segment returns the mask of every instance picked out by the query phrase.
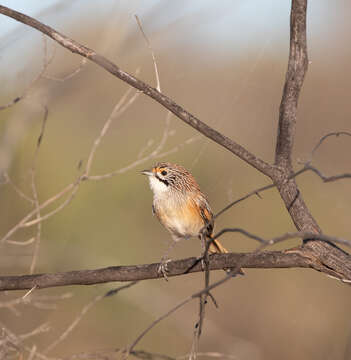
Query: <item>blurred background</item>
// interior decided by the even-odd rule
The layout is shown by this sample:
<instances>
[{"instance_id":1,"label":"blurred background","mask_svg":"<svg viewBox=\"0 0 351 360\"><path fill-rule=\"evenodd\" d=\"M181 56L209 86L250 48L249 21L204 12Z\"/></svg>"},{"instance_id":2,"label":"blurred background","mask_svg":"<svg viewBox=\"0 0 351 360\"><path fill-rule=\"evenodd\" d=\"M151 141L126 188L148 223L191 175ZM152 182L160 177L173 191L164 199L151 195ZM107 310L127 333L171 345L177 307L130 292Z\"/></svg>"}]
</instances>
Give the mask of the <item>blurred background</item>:
<instances>
[{"instance_id":1,"label":"blurred background","mask_svg":"<svg viewBox=\"0 0 351 360\"><path fill-rule=\"evenodd\" d=\"M197 117L269 162L273 161L279 106L288 57L290 1L239 0L235 1L98 1L18 1L1 3L34 17L110 59L124 70L134 74L151 85L156 86L152 57L134 17L138 15L156 56L162 91ZM216 212L232 201L257 188L269 183L266 178L227 151L205 138L173 116L168 119L166 110L140 93L133 103L113 121L95 154L90 175L100 175L116 172L115 176L82 183L71 202L42 223L34 273L158 262L165 251L169 235L151 214L152 194L146 180L138 172L161 160L182 164L193 173ZM81 67L81 58L47 40L47 53L55 55L45 72L33 85L43 66L45 48L41 33L0 15L0 107L26 92L24 99L0 113L0 167L2 175L0 190L0 229L2 237L34 207L24 195L33 199L32 168L40 204L75 181L84 168L94 142L115 106L128 89L127 85L90 62ZM252 270L212 291L220 306L207 305L205 325L199 348L201 352L213 352L230 355L232 359L351 359L351 321L349 313L351 298L349 287L312 270ZM351 51L349 44L351 4L347 1L310 0L308 16L308 44L310 65L300 100L294 156L295 167L308 158L314 146L322 136L331 131L350 131ZM203 275L195 274L171 279L144 281L132 288L97 302L65 338L46 352L47 356L64 357L77 353L122 347L133 341L145 327L181 300L203 286ZM61 336L88 303L118 284L61 288L36 291L25 305L5 306L26 292L0 293L0 326L18 335L27 334L47 322L51 330L28 337L21 346L36 347L40 353ZM306 202L325 233L350 239L351 192L348 180L325 184L312 174L304 174L297 179ZM239 204L217 219L216 230L232 225L269 238L295 229L276 191L271 190ZM156 326L138 345L139 349L177 357L189 353L199 305L194 300ZM0 274L29 274L36 249L38 226L32 226L16 231L9 240L29 245L5 244L0 251ZM324 143L314 158L314 164L327 175L350 171L351 138L337 137ZM252 251L258 244L237 234L227 234L221 241L232 252ZM199 256L202 249L197 239L180 243L171 254L172 258ZM37 140L42 128L45 105L48 109L47 122L39 151L35 157ZM69 193L42 211L42 216L57 208L69 197ZM297 240L281 244L271 249L287 248L299 244ZM212 272L212 280L222 278L223 272ZM133 89L127 99L136 95Z\"/></svg>"}]
</instances>

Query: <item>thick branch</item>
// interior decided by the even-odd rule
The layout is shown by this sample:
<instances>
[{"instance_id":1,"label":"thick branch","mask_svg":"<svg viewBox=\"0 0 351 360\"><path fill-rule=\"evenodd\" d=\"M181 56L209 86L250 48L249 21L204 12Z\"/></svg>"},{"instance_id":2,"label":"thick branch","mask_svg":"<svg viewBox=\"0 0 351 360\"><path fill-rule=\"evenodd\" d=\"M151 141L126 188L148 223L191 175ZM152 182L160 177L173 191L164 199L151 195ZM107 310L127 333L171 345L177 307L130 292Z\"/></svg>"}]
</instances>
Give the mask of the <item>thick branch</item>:
<instances>
[{"instance_id":1,"label":"thick branch","mask_svg":"<svg viewBox=\"0 0 351 360\"><path fill-rule=\"evenodd\" d=\"M204 135L230 151L240 158L266 175L270 176L274 167L260 159L237 143L207 125L194 116L169 98L150 86L126 72L122 70L116 65L106 58L98 54L93 50L84 46L62 34L50 27L28 16L21 13L0 5L0 13L1 13L38 30L51 38L70 51L85 57L103 68L115 76L157 101L186 123L191 126Z\"/></svg>"},{"instance_id":2,"label":"thick branch","mask_svg":"<svg viewBox=\"0 0 351 360\"><path fill-rule=\"evenodd\" d=\"M300 231L306 231L314 233L321 233L321 230L307 207L297 186L295 179L291 177L293 171L291 158L295 133L298 101L308 64L306 37L307 0L292 0L290 23L290 48L288 66L284 88L280 108L275 162L277 167L272 178L276 184L281 196L290 215L296 227Z\"/></svg>"},{"instance_id":3,"label":"thick branch","mask_svg":"<svg viewBox=\"0 0 351 360\"><path fill-rule=\"evenodd\" d=\"M306 36L306 22L307 0L292 0L292 4L290 22L290 50L285 83L279 113L279 120L276 149L276 157L275 161L276 165L286 168L292 169L291 157L295 133L298 102L300 93L308 66L308 62Z\"/></svg>"},{"instance_id":4,"label":"thick branch","mask_svg":"<svg viewBox=\"0 0 351 360\"><path fill-rule=\"evenodd\" d=\"M275 162L277 167L272 178L296 227L300 231L309 232L319 234L322 232L319 226L307 207L304 201L294 178L291 178L293 171L291 158L295 133L298 101L300 93L308 66L308 62L306 38L306 28L307 0L292 0L290 31L290 49L288 66L280 109ZM317 240L307 241L304 245L304 251L306 255L310 256L311 262L316 270L318 270L318 266L332 269L337 277L351 280L351 256L331 243Z\"/></svg>"},{"instance_id":5,"label":"thick branch","mask_svg":"<svg viewBox=\"0 0 351 360\"><path fill-rule=\"evenodd\" d=\"M22 290L36 288L44 288L74 285L90 285L118 281L122 282L127 281L153 279L163 277L158 271L158 263L132 266L116 266L93 270L85 270L45 274L13 276L4 276L0 277L0 290ZM210 257L209 270L215 270L234 267L239 263L241 267L248 268L295 268L293 267L305 268L310 267L310 261L298 252L294 252L266 251L268 252L250 253L241 253L215 254ZM168 269L167 276L177 276L195 272L202 272L202 268L201 261L195 258L188 258L186 259L172 261L167 264Z\"/></svg>"}]
</instances>

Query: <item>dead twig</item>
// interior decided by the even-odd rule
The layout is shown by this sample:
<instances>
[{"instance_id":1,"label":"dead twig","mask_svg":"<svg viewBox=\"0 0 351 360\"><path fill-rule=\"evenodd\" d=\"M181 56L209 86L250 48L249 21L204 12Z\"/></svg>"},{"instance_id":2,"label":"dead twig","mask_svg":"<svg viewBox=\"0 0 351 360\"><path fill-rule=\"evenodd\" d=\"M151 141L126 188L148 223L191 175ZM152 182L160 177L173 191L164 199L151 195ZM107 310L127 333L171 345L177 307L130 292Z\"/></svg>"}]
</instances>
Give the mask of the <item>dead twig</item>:
<instances>
[{"instance_id":1,"label":"dead twig","mask_svg":"<svg viewBox=\"0 0 351 360\"><path fill-rule=\"evenodd\" d=\"M32 166L30 170L31 180L32 196L34 200L34 206L37 211L36 216L37 219L40 219L41 216L39 206L39 200L37 188L35 180L35 176L36 172L38 155L40 147L44 134L47 120L48 116L48 109L45 105L44 110L44 115L43 119L40 133L37 141L37 145L35 151L32 163ZM33 274L36 264L38 256L40 246L41 236L41 228L42 230L41 222L38 222L37 227L37 232L35 238L35 243L34 250L30 267L30 274Z\"/></svg>"},{"instance_id":2,"label":"dead twig","mask_svg":"<svg viewBox=\"0 0 351 360\"><path fill-rule=\"evenodd\" d=\"M39 80L43 78L46 70L51 63L54 57L54 54L50 57L47 56L47 40L44 34L43 35L43 39L44 55L43 64L41 69L37 76L33 78L33 79L20 96L18 96L8 103L8 104L0 106L0 111L11 107L27 97L30 91L39 81Z\"/></svg>"},{"instance_id":3,"label":"dead twig","mask_svg":"<svg viewBox=\"0 0 351 360\"><path fill-rule=\"evenodd\" d=\"M135 17L140 30L150 51L152 57L154 68L156 79L156 88L160 93L161 91L161 89L159 76L157 64L155 55L150 42L143 29L142 24L138 16L136 14Z\"/></svg>"},{"instance_id":4,"label":"dead twig","mask_svg":"<svg viewBox=\"0 0 351 360\"><path fill-rule=\"evenodd\" d=\"M137 280L126 285L121 286L111 290L104 294L97 295L97 296L82 308L82 309L73 321L61 335L43 351L43 354L46 354L67 338L67 337L76 327L89 310L92 308L105 297L109 297L115 295L122 290L127 289L137 284Z\"/></svg>"}]
</instances>

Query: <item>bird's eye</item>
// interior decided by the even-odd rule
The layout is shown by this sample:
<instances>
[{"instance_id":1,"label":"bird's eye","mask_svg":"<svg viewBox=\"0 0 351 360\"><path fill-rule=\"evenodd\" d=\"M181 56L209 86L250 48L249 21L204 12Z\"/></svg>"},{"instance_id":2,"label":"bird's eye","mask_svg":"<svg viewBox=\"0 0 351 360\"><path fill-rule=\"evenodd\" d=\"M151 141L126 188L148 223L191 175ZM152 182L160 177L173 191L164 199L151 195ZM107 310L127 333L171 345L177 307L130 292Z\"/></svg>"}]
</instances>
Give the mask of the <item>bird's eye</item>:
<instances>
[{"instance_id":1,"label":"bird's eye","mask_svg":"<svg viewBox=\"0 0 351 360\"><path fill-rule=\"evenodd\" d=\"M167 171L165 170L164 169L161 173L161 175L166 176L167 175Z\"/></svg>"}]
</instances>

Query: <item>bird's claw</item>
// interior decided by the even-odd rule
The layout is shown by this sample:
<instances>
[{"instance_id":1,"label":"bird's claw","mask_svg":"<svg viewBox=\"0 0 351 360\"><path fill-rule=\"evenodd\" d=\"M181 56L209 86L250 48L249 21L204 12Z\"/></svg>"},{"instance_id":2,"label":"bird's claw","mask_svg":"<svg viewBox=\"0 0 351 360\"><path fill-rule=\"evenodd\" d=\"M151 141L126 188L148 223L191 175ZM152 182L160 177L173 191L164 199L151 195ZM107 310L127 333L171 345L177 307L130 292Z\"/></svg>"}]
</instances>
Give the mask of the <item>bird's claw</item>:
<instances>
[{"instance_id":1,"label":"bird's claw","mask_svg":"<svg viewBox=\"0 0 351 360\"><path fill-rule=\"evenodd\" d=\"M167 264L172 260L168 259L166 260L161 260L161 261L157 269L158 274L162 275L165 280L168 281L168 275L167 277L168 270L168 266Z\"/></svg>"},{"instance_id":2,"label":"bird's claw","mask_svg":"<svg viewBox=\"0 0 351 360\"><path fill-rule=\"evenodd\" d=\"M207 269L206 262L203 254L202 256L200 256L196 258L197 262L200 262L201 263L201 267L202 271L205 271Z\"/></svg>"}]
</instances>

